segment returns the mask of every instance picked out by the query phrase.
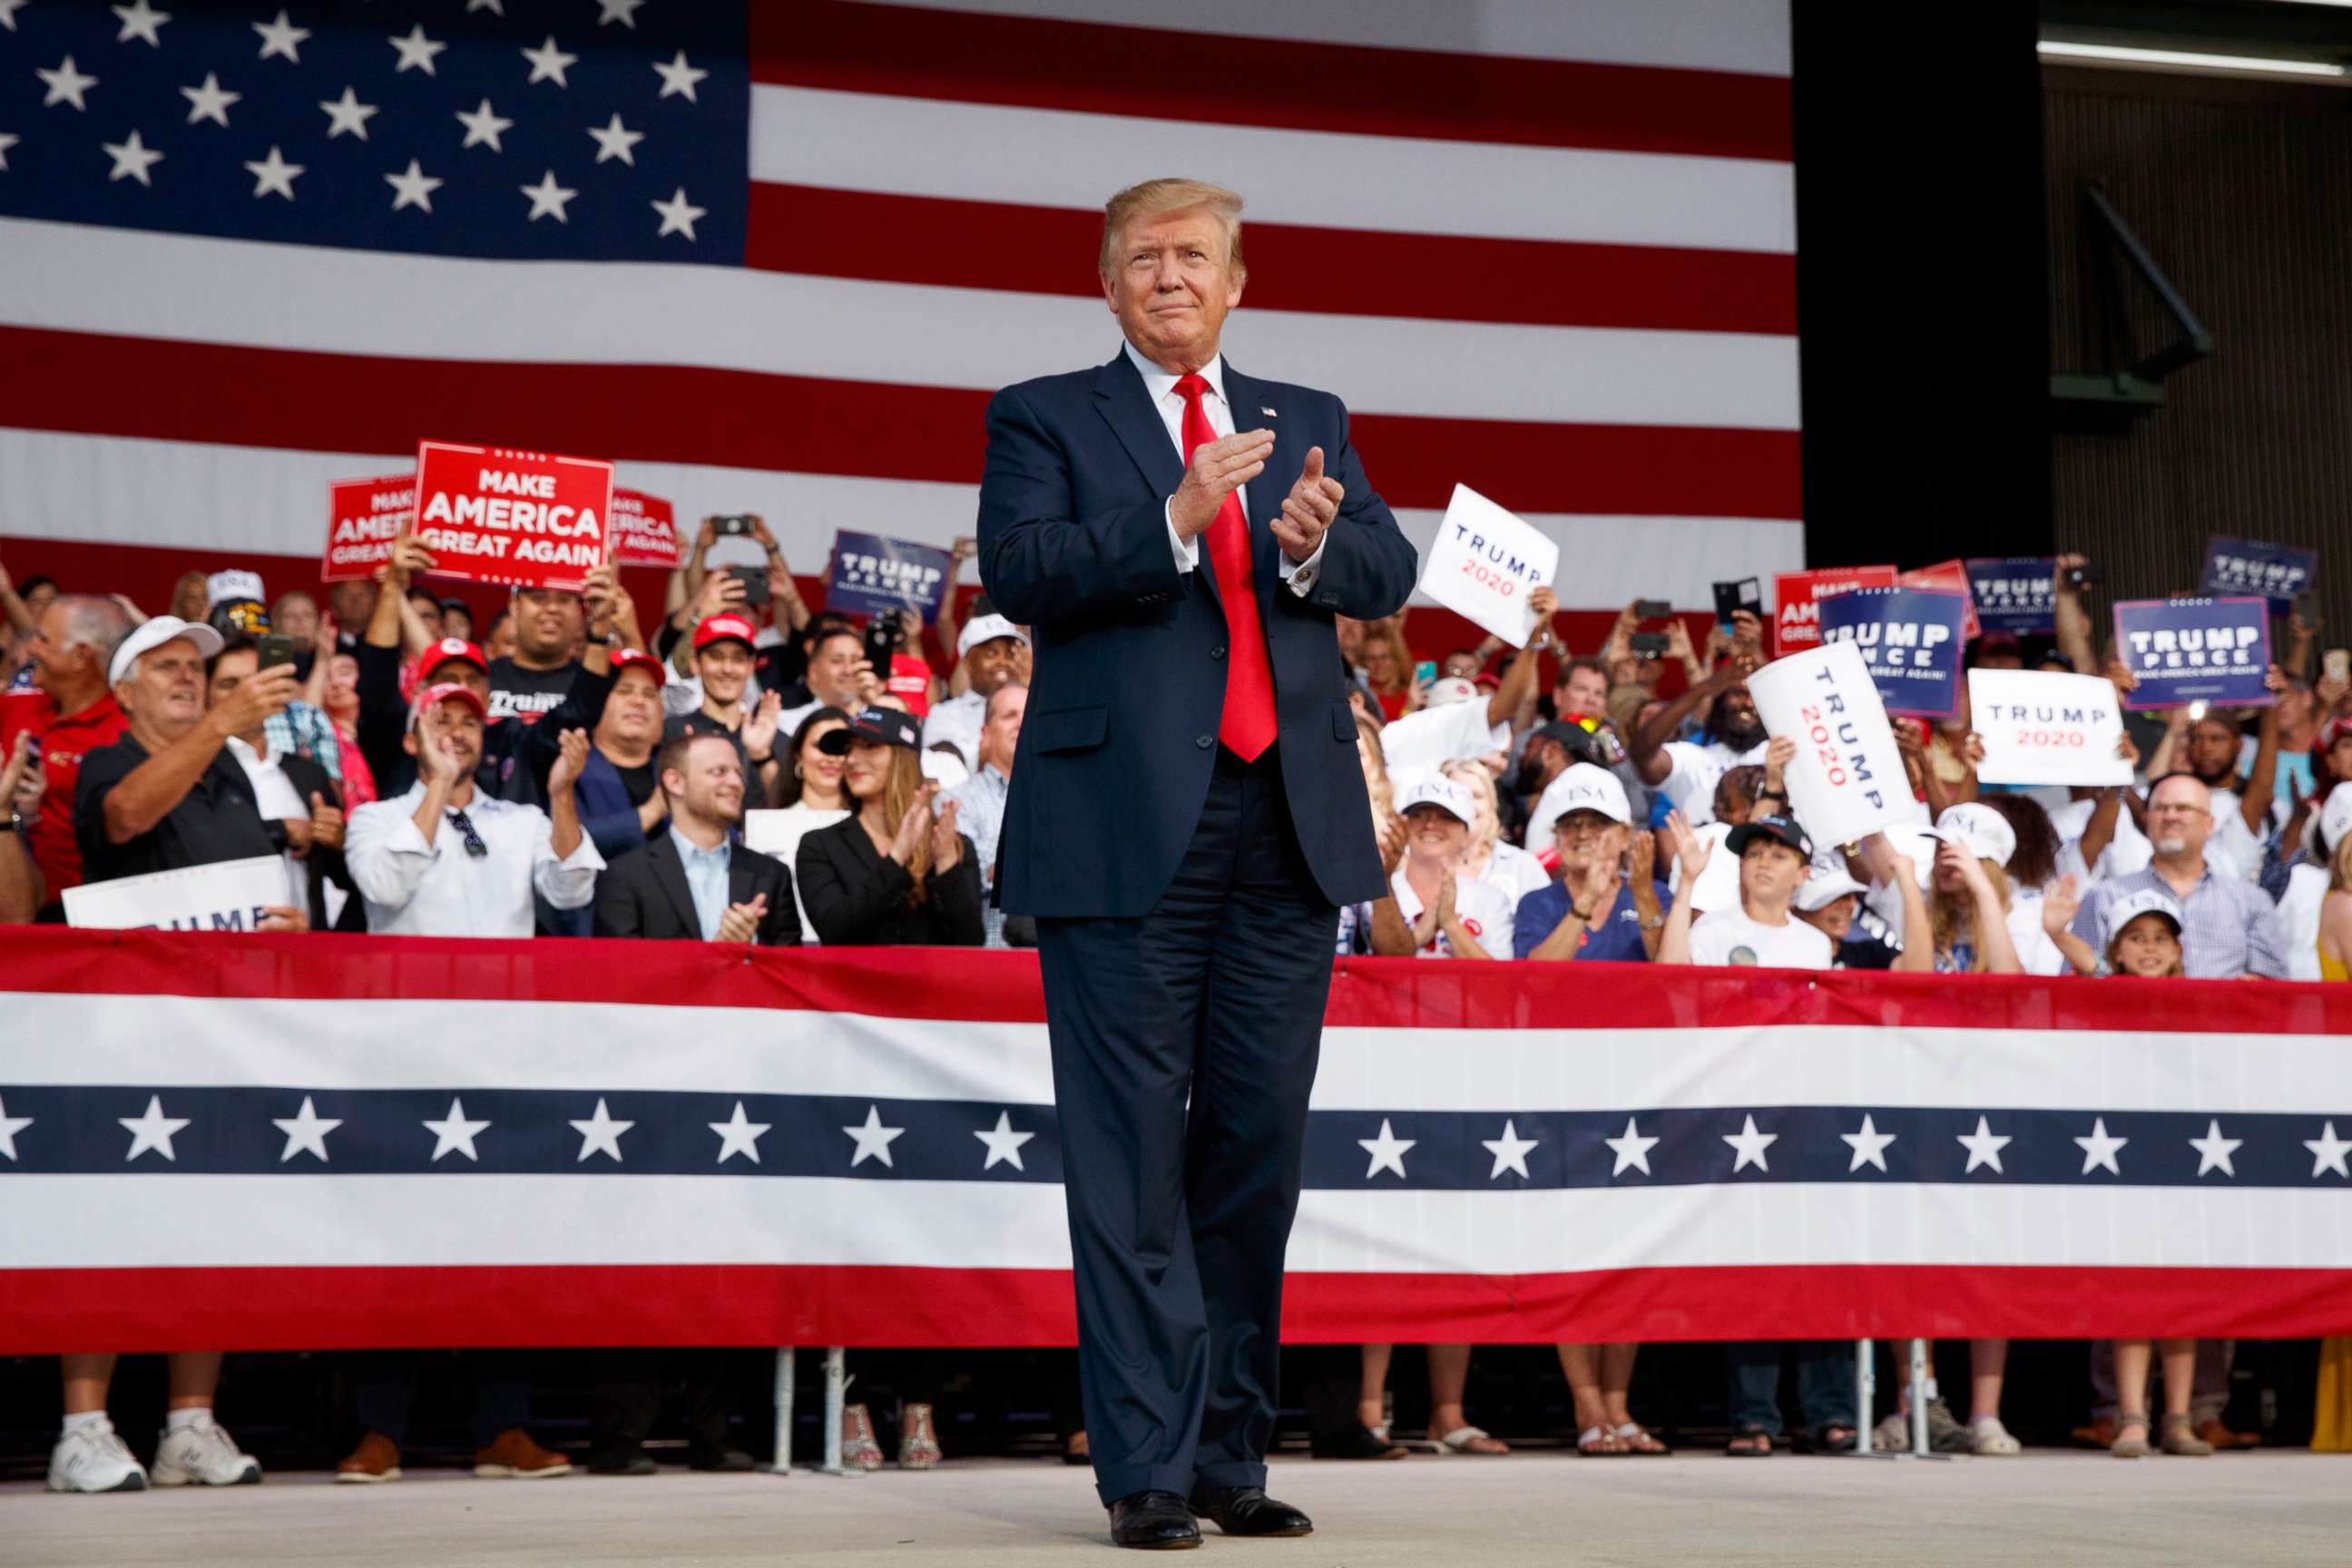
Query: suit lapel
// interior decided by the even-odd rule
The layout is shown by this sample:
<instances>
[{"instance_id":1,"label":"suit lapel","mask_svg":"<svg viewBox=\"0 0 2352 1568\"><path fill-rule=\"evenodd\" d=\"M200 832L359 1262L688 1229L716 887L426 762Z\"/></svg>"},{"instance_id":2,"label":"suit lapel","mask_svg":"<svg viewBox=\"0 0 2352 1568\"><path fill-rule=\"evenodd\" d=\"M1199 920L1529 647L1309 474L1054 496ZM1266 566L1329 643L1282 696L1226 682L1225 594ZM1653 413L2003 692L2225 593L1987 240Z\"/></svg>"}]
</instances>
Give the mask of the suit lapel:
<instances>
[{"instance_id":1,"label":"suit lapel","mask_svg":"<svg viewBox=\"0 0 2352 1568\"><path fill-rule=\"evenodd\" d=\"M731 845L729 866L729 900L730 903L746 903L757 893L753 855L738 837Z\"/></svg>"},{"instance_id":2,"label":"suit lapel","mask_svg":"<svg viewBox=\"0 0 2352 1568\"><path fill-rule=\"evenodd\" d=\"M1124 349L1098 374L1096 389L1098 408L1156 494L1163 498L1172 495L1184 479L1185 468L1159 411L1153 405L1142 378ZM1219 588L1204 547L1200 570L1194 574L1216 600Z\"/></svg>"},{"instance_id":3,"label":"suit lapel","mask_svg":"<svg viewBox=\"0 0 2352 1568\"><path fill-rule=\"evenodd\" d=\"M700 934L699 916L695 905L675 840L666 829L648 847L649 860L655 879L670 902L687 931L698 938Z\"/></svg>"},{"instance_id":4,"label":"suit lapel","mask_svg":"<svg viewBox=\"0 0 2352 1568\"><path fill-rule=\"evenodd\" d=\"M1263 615L1271 605L1272 592L1278 580L1278 548L1271 526L1304 458L1292 453L1289 437L1278 416L1269 417L1264 410L1273 403L1259 384L1235 371L1228 359L1223 367L1224 388L1237 433L1264 428L1274 433L1276 443L1262 473L1245 488L1254 584Z\"/></svg>"}]
</instances>

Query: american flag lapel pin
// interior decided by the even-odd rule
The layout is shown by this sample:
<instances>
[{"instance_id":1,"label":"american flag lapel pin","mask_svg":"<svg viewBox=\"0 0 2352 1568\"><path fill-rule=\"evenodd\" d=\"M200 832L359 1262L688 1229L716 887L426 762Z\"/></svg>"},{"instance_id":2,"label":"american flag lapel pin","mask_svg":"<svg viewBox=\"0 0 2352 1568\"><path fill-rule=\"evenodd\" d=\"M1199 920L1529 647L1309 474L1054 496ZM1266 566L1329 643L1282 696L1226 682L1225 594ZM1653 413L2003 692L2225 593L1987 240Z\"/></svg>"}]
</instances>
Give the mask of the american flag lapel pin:
<instances>
[{"instance_id":1,"label":"american flag lapel pin","mask_svg":"<svg viewBox=\"0 0 2352 1568\"><path fill-rule=\"evenodd\" d=\"M1278 416L1276 410L1269 406L1261 406L1261 413L1265 416L1271 418Z\"/></svg>"}]
</instances>

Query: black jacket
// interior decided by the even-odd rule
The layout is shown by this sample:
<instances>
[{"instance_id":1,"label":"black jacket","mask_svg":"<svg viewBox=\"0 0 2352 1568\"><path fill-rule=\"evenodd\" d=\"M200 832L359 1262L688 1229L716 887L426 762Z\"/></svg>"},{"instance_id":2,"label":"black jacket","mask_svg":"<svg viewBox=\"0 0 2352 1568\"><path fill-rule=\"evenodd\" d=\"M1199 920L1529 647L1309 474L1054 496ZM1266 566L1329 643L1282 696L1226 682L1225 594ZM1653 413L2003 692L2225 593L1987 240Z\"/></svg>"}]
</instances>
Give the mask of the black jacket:
<instances>
[{"instance_id":1,"label":"black jacket","mask_svg":"<svg viewBox=\"0 0 2352 1568\"><path fill-rule=\"evenodd\" d=\"M667 827L642 846L614 859L598 879L593 912L595 936L701 940L702 931L676 840ZM773 857L750 849L739 841L730 848L728 902L742 903L764 892L768 908L755 940L761 946L799 945L802 938L790 871Z\"/></svg>"},{"instance_id":2,"label":"black jacket","mask_svg":"<svg viewBox=\"0 0 2352 1568\"><path fill-rule=\"evenodd\" d=\"M923 903L910 907L906 899L914 883L908 871L878 851L856 815L805 836L799 846L797 869L802 898L821 941L827 945L983 945L985 938L978 852L967 835L957 865L945 874L931 874Z\"/></svg>"},{"instance_id":3,"label":"black jacket","mask_svg":"<svg viewBox=\"0 0 2352 1568\"><path fill-rule=\"evenodd\" d=\"M302 858L308 876L310 918L313 931L335 930L362 932L365 931L364 905L350 880L341 848L315 847ZM320 763L297 753L279 756L278 764L307 806L314 792L332 805L342 806L341 792ZM325 886L331 880L346 893L341 920L331 926L328 919Z\"/></svg>"}]
</instances>

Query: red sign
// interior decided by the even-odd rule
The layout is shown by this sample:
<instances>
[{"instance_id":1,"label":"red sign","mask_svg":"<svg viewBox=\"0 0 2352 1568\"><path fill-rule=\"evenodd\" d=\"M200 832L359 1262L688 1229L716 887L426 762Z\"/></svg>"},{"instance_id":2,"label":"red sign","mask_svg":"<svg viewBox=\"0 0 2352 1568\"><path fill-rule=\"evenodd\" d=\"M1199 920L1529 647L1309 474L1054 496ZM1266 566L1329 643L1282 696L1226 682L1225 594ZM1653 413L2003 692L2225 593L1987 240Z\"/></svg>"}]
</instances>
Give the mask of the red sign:
<instances>
[{"instance_id":1,"label":"red sign","mask_svg":"<svg viewBox=\"0 0 2352 1568\"><path fill-rule=\"evenodd\" d=\"M1962 636L1965 641L1976 640L1982 632L1974 604L1971 582L1965 561L1957 559L1927 567L1901 573L1895 581L1901 586L1957 591L1962 597L1963 617Z\"/></svg>"},{"instance_id":2,"label":"red sign","mask_svg":"<svg viewBox=\"0 0 2352 1568\"><path fill-rule=\"evenodd\" d=\"M436 555L436 574L519 587L576 589L604 557L605 521L612 508L612 462L520 450L421 441L416 479L416 538Z\"/></svg>"},{"instance_id":3,"label":"red sign","mask_svg":"<svg viewBox=\"0 0 2352 1568\"><path fill-rule=\"evenodd\" d=\"M1775 574L1775 656L1821 645L1818 601L1857 588L1895 586L1897 574L1893 565L1873 565Z\"/></svg>"},{"instance_id":4,"label":"red sign","mask_svg":"<svg viewBox=\"0 0 2352 1568\"><path fill-rule=\"evenodd\" d=\"M409 473L378 479L331 483L331 527L320 577L321 582L369 579L388 560L394 537L411 519L414 505L415 474Z\"/></svg>"},{"instance_id":5,"label":"red sign","mask_svg":"<svg viewBox=\"0 0 2352 1568\"><path fill-rule=\"evenodd\" d=\"M675 527L673 504L668 500L630 489L616 489L613 491L608 542L610 558L615 565L644 565L670 568L679 565L678 542Z\"/></svg>"}]
</instances>

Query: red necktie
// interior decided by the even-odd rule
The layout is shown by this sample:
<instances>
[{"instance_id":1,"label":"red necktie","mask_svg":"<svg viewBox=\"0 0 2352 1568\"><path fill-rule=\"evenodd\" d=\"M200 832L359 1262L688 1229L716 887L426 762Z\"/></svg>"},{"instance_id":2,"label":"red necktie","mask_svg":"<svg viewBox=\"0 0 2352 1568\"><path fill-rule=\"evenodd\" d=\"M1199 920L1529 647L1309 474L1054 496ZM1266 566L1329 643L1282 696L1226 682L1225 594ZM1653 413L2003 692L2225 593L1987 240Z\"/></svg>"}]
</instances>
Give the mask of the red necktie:
<instances>
[{"instance_id":1,"label":"red necktie","mask_svg":"<svg viewBox=\"0 0 2352 1568\"><path fill-rule=\"evenodd\" d=\"M1205 537L1228 629L1228 655L1224 700L1219 731L1219 741L1244 761L1254 761L1274 743L1277 730L1273 679L1256 596L1247 526L1237 490L1227 492ZM1196 373L1178 379L1174 390L1185 398L1181 441L1187 462L1201 445L1219 439L1202 402L1209 384Z\"/></svg>"}]
</instances>

